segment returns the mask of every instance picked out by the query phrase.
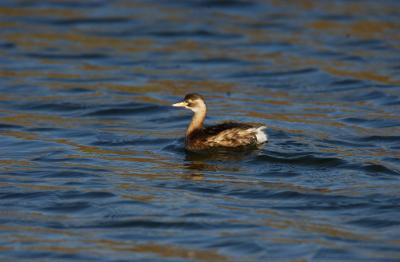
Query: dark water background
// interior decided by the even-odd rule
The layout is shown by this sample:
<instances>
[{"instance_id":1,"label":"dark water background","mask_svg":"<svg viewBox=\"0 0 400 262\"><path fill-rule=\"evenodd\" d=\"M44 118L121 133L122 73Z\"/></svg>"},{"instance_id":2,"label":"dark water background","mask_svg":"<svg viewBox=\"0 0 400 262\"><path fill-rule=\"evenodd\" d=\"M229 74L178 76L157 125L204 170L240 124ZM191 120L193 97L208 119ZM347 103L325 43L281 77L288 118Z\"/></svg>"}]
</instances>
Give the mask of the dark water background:
<instances>
[{"instance_id":1,"label":"dark water background","mask_svg":"<svg viewBox=\"0 0 400 262\"><path fill-rule=\"evenodd\" d=\"M400 261L400 1L239 1L149 1L106 0L82 1L27 1L2 0L0 6L0 260L153 261L309 261ZM208 123L232 119L267 123L270 141L267 146L253 152L200 156L186 153L183 148L183 134L190 117L190 112L169 107L186 93L195 91L204 94L209 106Z\"/></svg>"}]
</instances>

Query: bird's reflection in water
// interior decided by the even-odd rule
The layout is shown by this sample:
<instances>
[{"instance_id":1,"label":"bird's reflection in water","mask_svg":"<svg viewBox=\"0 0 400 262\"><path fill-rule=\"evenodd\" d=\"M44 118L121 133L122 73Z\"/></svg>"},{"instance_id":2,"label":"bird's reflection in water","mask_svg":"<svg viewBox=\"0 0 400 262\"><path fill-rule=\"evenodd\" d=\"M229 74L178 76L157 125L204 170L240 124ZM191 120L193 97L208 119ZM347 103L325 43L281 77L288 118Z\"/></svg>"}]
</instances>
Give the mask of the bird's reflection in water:
<instances>
[{"instance_id":1,"label":"bird's reflection in water","mask_svg":"<svg viewBox=\"0 0 400 262\"><path fill-rule=\"evenodd\" d=\"M206 151L202 152L191 152L187 151L184 161L184 167L186 170L185 178L193 180L202 180L204 177L204 172L212 171L212 172L235 173L241 171L245 164L245 160L250 158L258 154L260 152L257 150L223 150L219 149L219 150Z\"/></svg>"}]
</instances>

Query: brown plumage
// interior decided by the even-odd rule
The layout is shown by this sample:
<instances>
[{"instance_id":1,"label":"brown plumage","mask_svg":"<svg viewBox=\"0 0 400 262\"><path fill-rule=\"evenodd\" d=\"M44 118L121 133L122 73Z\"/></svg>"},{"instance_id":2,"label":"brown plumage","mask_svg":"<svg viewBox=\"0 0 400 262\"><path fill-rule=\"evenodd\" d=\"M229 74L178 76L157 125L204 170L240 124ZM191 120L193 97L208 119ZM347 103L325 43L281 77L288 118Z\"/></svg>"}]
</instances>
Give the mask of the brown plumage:
<instances>
[{"instance_id":1,"label":"brown plumage","mask_svg":"<svg viewBox=\"0 0 400 262\"><path fill-rule=\"evenodd\" d=\"M262 124L230 122L225 122L217 125L204 128L203 123L207 112L207 108L203 97L198 94L189 94L185 96L184 101L172 105L174 106L187 108L194 112L192 120L187 129L186 133L185 146L187 150L196 151L217 148L238 148L257 145L267 141L267 135L262 131L267 127Z\"/></svg>"}]
</instances>

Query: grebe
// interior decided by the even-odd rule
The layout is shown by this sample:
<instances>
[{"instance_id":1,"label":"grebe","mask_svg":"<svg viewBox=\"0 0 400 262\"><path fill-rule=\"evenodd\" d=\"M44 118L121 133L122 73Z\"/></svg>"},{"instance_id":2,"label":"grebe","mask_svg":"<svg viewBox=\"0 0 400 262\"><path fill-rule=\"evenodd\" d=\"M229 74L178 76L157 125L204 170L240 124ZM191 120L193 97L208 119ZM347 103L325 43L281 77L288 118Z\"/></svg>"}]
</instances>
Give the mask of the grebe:
<instances>
[{"instance_id":1,"label":"grebe","mask_svg":"<svg viewBox=\"0 0 400 262\"><path fill-rule=\"evenodd\" d=\"M267 127L262 124L229 122L225 122L217 125L204 128L203 123L207 112L207 108L204 99L201 95L192 93L194 94L188 94L184 97L184 101L173 104L174 107L183 107L194 112L193 117L186 131L185 148L190 151L197 151L218 148L241 148L251 146L255 146L267 142L267 135L263 130Z\"/></svg>"}]
</instances>

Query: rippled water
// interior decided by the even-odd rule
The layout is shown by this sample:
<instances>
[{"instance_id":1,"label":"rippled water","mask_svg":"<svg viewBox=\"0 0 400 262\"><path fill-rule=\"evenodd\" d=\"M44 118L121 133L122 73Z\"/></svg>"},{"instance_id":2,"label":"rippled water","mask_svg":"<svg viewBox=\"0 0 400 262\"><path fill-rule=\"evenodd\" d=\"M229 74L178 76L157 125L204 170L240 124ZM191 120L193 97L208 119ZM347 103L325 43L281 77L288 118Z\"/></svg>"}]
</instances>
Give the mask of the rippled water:
<instances>
[{"instance_id":1,"label":"rippled water","mask_svg":"<svg viewBox=\"0 0 400 262\"><path fill-rule=\"evenodd\" d=\"M291 261L323 260L399 261L400 254L400 1L177 1L71 1L9 1L0 3L0 259L18 260L175 261L255 261L268 260ZM208 124L229 119L267 123L270 142L259 150L206 156L187 153L183 147L183 135L191 113L169 106L191 91L206 96L209 107Z\"/></svg>"}]
</instances>

